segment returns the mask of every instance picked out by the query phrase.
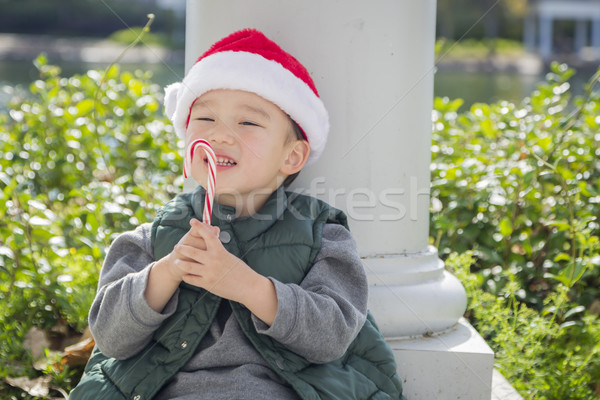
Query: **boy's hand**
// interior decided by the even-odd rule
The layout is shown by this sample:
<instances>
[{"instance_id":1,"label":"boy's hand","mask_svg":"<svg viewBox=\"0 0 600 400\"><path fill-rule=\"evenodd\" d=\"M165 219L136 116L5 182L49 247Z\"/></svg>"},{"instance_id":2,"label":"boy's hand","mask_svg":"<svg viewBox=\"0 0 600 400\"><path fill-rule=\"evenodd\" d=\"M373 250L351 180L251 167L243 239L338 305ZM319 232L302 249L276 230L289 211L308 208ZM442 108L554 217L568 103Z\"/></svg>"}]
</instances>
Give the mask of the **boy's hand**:
<instances>
[{"instance_id":1,"label":"boy's hand","mask_svg":"<svg viewBox=\"0 0 600 400\"><path fill-rule=\"evenodd\" d=\"M149 273L147 286L144 294L149 306L157 312L161 312L169 300L176 291L182 281L188 274L187 269L192 265L196 263L193 259L186 255L190 249L194 249L200 251L204 251L208 248L204 237L209 236L218 241L219 228L202 224L195 219L192 225L196 223L205 227L203 234L198 234L196 229L190 229L180 240L177 246L166 256L154 263ZM181 251L182 248L188 251Z\"/></svg>"},{"instance_id":2,"label":"boy's hand","mask_svg":"<svg viewBox=\"0 0 600 400\"><path fill-rule=\"evenodd\" d=\"M179 267L182 263L193 262L193 260L183 254L179 251L177 251L179 245L183 245L199 249L200 250L206 250L206 244L204 238L196 233L193 229L190 229L180 240L171 253L167 257L172 266L169 270L171 277L178 282L182 281L185 274ZM219 228L215 226L210 226L203 224L213 231L212 235L219 236ZM192 219L198 223L201 224L197 219Z\"/></svg>"},{"instance_id":3,"label":"boy's hand","mask_svg":"<svg viewBox=\"0 0 600 400\"><path fill-rule=\"evenodd\" d=\"M246 263L226 250L218 237L219 228L202 223L196 219L192 219L190 223L191 229L174 248L173 252L177 257L175 264L177 271L186 283L203 288L218 296L240 302L247 293L246 287L253 275L258 275Z\"/></svg>"},{"instance_id":4,"label":"boy's hand","mask_svg":"<svg viewBox=\"0 0 600 400\"><path fill-rule=\"evenodd\" d=\"M203 288L216 295L243 304L255 315L268 325L272 325L277 313L277 295L273 282L255 271L244 262L226 250L219 239L219 228L201 223L196 218L190 221L191 228L181 239L170 254L157 262L151 270L146 291L146 298L151 307L158 312L163 309L181 281ZM170 283L164 282L165 274L171 277Z\"/></svg>"}]
</instances>

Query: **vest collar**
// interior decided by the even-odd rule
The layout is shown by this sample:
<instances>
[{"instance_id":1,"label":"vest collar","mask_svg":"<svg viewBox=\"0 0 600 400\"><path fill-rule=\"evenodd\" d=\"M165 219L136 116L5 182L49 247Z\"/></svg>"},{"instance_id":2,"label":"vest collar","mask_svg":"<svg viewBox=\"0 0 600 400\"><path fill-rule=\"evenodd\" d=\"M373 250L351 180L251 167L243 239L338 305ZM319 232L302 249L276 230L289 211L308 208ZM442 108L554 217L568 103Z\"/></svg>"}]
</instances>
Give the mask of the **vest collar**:
<instances>
[{"instance_id":1,"label":"vest collar","mask_svg":"<svg viewBox=\"0 0 600 400\"><path fill-rule=\"evenodd\" d=\"M288 205L288 197L283 187L281 185L268 199L263 206L254 215L247 217L237 217L236 210L233 206L227 206L215 203L213 206L213 213L211 219L213 225L223 228L227 226L231 226L235 234L240 240L247 241L252 239L267 231L270 228L281 218ZM191 192L191 206L196 217L201 220L203 213L206 190L201 186L199 186Z\"/></svg>"}]
</instances>

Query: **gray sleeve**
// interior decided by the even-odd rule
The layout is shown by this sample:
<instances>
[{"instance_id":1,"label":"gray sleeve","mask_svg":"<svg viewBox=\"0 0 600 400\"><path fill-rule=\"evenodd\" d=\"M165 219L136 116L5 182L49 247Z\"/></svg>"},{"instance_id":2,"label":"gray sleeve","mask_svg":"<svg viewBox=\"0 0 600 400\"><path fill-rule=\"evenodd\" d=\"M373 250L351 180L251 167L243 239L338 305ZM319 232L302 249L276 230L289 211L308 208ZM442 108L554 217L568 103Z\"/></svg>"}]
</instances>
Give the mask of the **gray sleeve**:
<instances>
[{"instance_id":1,"label":"gray sleeve","mask_svg":"<svg viewBox=\"0 0 600 400\"><path fill-rule=\"evenodd\" d=\"M349 231L340 225L326 224L323 230L323 244L313 266L300 285L282 283L273 279L278 299L278 309L273 325L269 327L253 315L253 320L258 332L270 336L309 361L315 363L326 363L342 356L365 322L367 309L368 286L365 272L356 248L356 244Z\"/></svg>"},{"instance_id":2,"label":"gray sleeve","mask_svg":"<svg viewBox=\"0 0 600 400\"><path fill-rule=\"evenodd\" d=\"M150 341L154 332L166 318L174 313L177 303L177 292L171 299L161 314L156 312L147 303L144 295L150 269L154 261L150 237L151 223L141 225L136 230L120 234L110 246L101 270L97 293L90 310L88 319L91 331L98 347L107 356L119 359L126 359L141 351Z\"/></svg>"}]
</instances>

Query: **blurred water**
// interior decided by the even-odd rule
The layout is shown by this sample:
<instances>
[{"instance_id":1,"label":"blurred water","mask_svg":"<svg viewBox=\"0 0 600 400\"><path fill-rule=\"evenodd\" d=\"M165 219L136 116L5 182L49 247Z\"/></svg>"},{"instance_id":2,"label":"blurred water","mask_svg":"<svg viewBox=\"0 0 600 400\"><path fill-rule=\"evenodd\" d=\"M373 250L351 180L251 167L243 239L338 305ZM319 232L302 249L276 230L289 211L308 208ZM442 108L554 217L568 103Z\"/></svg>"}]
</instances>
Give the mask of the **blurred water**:
<instances>
[{"instance_id":1,"label":"blurred water","mask_svg":"<svg viewBox=\"0 0 600 400\"><path fill-rule=\"evenodd\" d=\"M434 80L434 94L439 97L460 98L464 99L463 111L468 107L477 102L492 103L504 100L517 104L530 95L545 78L547 71L536 75L526 74L520 74L516 72L474 72L443 70L436 72ZM584 91L584 85L591 77L595 71L591 70L579 70L570 80L571 92L574 96L582 95Z\"/></svg>"},{"instance_id":2,"label":"blurred water","mask_svg":"<svg viewBox=\"0 0 600 400\"><path fill-rule=\"evenodd\" d=\"M33 62L19 61L0 61L0 108L3 108L10 96L7 90L2 89L6 86L14 87L19 85L25 88L32 82L39 78L39 72L33 64ZM147 71L151 71L153 75L152 81L164 86L171 83L179 81L183 78L184 70L183 64L119 64L122 70L133 71L138 70ZM50 63L61 67L61 75L65 77L69 77L75 74L82 74L91 69L98 69L103 70L108 67L108 63L98 64L75 62L61 62L60 64Z\"/></svg>"},{"instance_id":3,"label":"blurred water","mask_svg":"<svg viewBox=\"0 0 600 400\"><path fill-rule=\"evenodd\" d=\"M536 75L525 75L514 72L470 72L439 69L436 73L434 79L434 95L455 98L462 98L465 102L462 110L477 102L494 102L502 100L518 103L535 89L536 85L544 79L544 73ZM16 61L1 61L0 66L0 89L4 86L27 85L39 77L38 73L32 62ZM181 80L184 72L183 64L172 65L164 64L120 64L122 69L132 71L138 69L153 72L153 82L164 85ZM62 76L84 73L90 69L105 69L108 64L94 64L75 62L61 62ZM584 71L575 75L571 82L574 93L581 95L583 84L594 72ZM9 96L4 91L0 90L0 107L5 104Z\"/></svg>"},{"instance_id":4,"label":"blurred water","mask_svg":"<svg viewBox=\"0 0 600 400\"><path fill-rule=\"evenodd\" d=\"M442 70L436 72L434 80L434 90L435 96L453 98L462 98L465 102L463 107L479 102L491 103L503 100L515 103L520 102L524 97L529 96L535 88L544 78L543 74L535 75L524 75L514 72L480 72L448 71Z\"/></svg>"}]
</instances>

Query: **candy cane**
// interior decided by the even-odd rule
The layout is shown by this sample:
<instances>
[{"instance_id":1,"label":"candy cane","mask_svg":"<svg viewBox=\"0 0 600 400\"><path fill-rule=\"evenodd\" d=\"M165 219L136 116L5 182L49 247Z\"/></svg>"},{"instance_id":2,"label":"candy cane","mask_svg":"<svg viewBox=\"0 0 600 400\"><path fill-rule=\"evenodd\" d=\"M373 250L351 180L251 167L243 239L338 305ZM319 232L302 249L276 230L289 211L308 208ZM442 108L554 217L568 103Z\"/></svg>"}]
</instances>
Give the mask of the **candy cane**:
<instances>
[{"instance_id":1,"label":"candy cane","mask_svg":"<svg viewBox=\"0 0 600 400\"><path fill-rule=\"evenodd\" d=\"M201 147L204 151L207 157L208 163L208 178L206 188L205 206L203 212L203 221L210 225L211 223L212 208L216 181L216 156L210 144L205 139L197 139L189 144L184 155L184 177L188 178L188 171L191 171L192 164L194 153L197 147Z\"/></svg>"}]
</instances>

